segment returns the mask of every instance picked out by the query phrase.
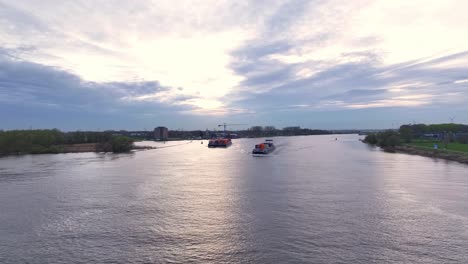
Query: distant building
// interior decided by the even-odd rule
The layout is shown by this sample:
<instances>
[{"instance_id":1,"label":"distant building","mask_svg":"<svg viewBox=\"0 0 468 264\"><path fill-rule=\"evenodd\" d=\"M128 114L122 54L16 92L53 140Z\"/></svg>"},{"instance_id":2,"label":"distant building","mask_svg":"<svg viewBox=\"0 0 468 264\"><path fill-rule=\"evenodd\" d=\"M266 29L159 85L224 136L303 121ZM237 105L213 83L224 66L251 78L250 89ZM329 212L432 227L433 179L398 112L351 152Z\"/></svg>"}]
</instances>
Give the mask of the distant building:
<instances>
[{"instance_id":1,"label":"distant building","mask_svg":"<svg viewBox=\"0 0 468 264\"><path fill-rule=\"evenodd\" d=\"M154 138L157 140L167 140L168 138L168 128L164 127L158 127L154 129Z\"/></svg>"}]
</instances>

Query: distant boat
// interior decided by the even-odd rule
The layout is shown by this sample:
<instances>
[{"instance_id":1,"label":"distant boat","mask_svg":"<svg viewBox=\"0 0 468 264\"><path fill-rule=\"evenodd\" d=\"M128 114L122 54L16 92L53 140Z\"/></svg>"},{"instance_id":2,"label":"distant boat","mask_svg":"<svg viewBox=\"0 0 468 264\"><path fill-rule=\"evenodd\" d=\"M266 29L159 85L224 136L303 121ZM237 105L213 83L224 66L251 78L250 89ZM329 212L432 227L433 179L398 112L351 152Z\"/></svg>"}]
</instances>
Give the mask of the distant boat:
<instances>
[{"instance_id":1,"label":"distant boat","mask_svg":"<svg viewBox=\"0 0 468 264\"><path fill-rule=\"evenodd\" d=\"M265 142L255 145L254 149L252 150L252 154L255 154L266 155L274 151L276 147L275 146L273 143L273 140L269 139L268 138Z\"/></svg>"},{"instance_id":2,"label":"distant boat","mask_svg":"<svg viewBox=\"0 0 468 264\"><path fill-rule=\"evenodd\" d=\"M210 140L209 139L208 147L212 148L219 147L227 147L233 144L230 138L215 138Z\"/></svg>"}]
</instances>

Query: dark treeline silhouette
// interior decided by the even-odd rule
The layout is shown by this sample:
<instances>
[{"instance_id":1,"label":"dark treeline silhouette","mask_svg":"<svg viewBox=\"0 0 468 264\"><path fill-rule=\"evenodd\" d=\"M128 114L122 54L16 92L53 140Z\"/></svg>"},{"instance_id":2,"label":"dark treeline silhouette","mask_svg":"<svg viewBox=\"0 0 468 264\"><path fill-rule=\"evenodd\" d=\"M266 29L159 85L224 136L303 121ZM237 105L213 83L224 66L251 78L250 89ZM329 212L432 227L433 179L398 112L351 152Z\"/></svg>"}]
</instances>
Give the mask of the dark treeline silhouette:
<instances>
[{"instance_id":1,"label":"dark treeline silhouette","mask_svg":"<svg viewBox=\"0 0 468 264\"><path fill-rule=\"evenodd\" d=\"M420 135L428 133L442 133L446 132L459 133L468 133L468 125L460 124L449 123L447 124L432 124L428 125L424 124L410 124L402 125L399 130L405 129L410 130L413 134L418 135Z\"/></svg>"},{"instance_id":2,"label":"dark treeline silhouette","mask_svg":"<svg viewBox=\"0 0 468 264\"><path fill-rule=\"evenodd\" d=\"M168 133L168 137L171 138L181 138L179 139L188 138L208 138L208 135L209 133L204 132L200 130L187 131L177 130L170 130Z\"/></svg>"},{"instance_id":3,"label":"dark treeline silhouette","mask_svg":"<svg viewBox=\"0 0 468 264\"><path fill-rule=\"evenodd\" d=\"M399 133L395 131L389 130L387 131L380 132L378 133L374 133L370 134L365 137L364 142L369 143L367 144L375 145L379 146L383 148L392 148L394 147L402 144L402 141Z\"/></svg>"},{"instance_id":4,"label":"dark treeline silhouette","mask_svg":"<svg viewBox=\"0 0 468 264\"><path fill-rule=\"evenodd\" d=\"M286 136L309 135L319 135L330 134L334 133L331 131L315 129L310 129L298 127L286 127L282 129L278 129L273 126L254 126L245 130L230 130L226 131L226 134L230 135L234 134L241 138L250 137L263 137ZM208 139L224 133L224 131L194 130L190 131L180 130L170 130L168 134L169 134L169 139ZM152 133L145 137L148 138L154 138L154 134ZM133 133L125 131L124 132L129 135ZM124 133L122 132L116 132L119 133Z\"/></svg>"},{"instance_id":5,"label":"dark treeline silhouette","mask_svg":"<svg viewBox=\"0 0 468 264\"><path fill-rule=\"evenodd\" d=\"M399 133L403 141L407 143L411 142L413 139L426 138L430 138L438 140L444 140L452 142L468 143L468 125L460 124L448 123L450 124L433 124L429 125L423 124L412 124L402 125L399 130Z\"/></svg>"},{"instance_id":6,"label":"dark treeline silhouette","mask_svg":"<svg viewBox=\"0 0 468 264\"><path fill-rule=\"evenodd\" d=\"M302 128L298 126L294 127L286 127L282 129L277 129L273 126L254 126L246 130L238 131L233 132L237 134L241 137L265 137L284 136L288 136L311 135L319 135L332 134L331 131L315 129Z\"/></svg>"},{"instance_id":7,"label":"dark treeline silhouette","mask_svg":"<svg viewBox=\"0 0 468 264\"><path fill-rule=\"evenodd\" d=\"M394 147L403 143L410 143L414 140L431 140L442 141L446 145L451 142L456 142L464 144L468 144L468 125L451 123L449 124L432 124L428 125L424 124L409 124L401 126L398 131L389 130L378 133L373 133L366 136L364 142L374 145L377 145L383 147Z\"/></svg>"},{"instance_id":8,"label":"dark treeline silhouette","mask_svg":"<svg viewBox=\"0 0 468 264\"><path fill-rule=\"evenodd\" d=\"M29 153L33 154L46 153L59 153L64 152L64 145L76 144L93 143L101 144L96 148L103 151L122 152L129 151L133 145L133 140L127 137L113 135L106 132L84 132L80 131L72 132L62 132L56 129L46 129L42 130L20 130L0 131L0 154L24 154Z\"/></svg>"}]
</instances>

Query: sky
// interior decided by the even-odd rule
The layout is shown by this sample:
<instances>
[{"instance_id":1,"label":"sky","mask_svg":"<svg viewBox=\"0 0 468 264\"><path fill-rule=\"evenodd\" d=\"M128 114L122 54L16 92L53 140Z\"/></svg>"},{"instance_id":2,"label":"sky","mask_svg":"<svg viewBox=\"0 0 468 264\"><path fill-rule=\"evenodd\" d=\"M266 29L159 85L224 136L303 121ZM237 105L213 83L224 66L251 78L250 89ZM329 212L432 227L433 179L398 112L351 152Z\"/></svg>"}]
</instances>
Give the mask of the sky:
<instances>
[{"instance_id":1,"label":"sky","mask_svg":"<svg viewBox=\"0 0 468 264\"><path fill-rule=\"evenodd\" d=\"M356 129L395 128L406 123L468 123L468 1L378 0L274 0L268 1L178 0L86 1L36 0L10 1L0 0L0 129L57 128L64 130L98 130L113 129L150 130L157 126L166 126L170 129L217 129L220 123L244 124L230 129L240 129L256 125L291 126L327 129Z\"/></svg>"}]
</instances>

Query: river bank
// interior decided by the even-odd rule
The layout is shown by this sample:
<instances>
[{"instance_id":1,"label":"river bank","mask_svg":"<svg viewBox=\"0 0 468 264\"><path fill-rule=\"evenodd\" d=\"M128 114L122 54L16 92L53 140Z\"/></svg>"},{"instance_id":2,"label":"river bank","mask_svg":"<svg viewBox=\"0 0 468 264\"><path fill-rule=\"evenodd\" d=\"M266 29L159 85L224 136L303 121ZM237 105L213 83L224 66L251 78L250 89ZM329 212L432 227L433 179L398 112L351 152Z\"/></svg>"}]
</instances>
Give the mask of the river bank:
<instances>
[{"instance_id":1,"label":"river bank","mask_svg":"<svg viewBox=\"0 0 468 264\"><path fill-rule=\"evenodd\" d=\"M399 132L390 130L367 135L364 139L359 139L364 143L374 146L378 146L385 151L403 153L447 160L468 164L468 145L463 140L461 136L456 140L453 136L450 138L446 135L445 140L437 140L433 138L429 139L420 137L415 138L413 134L401 128ZM439 147L443 145L443 148Z\"/></svg>"},{"instance_id":2,"label":"river bank","mask_svg":"<svg viewBox=\"0 0 468 264\"><path fill-rule=\"evenodd\" d=\"M72 144L60 145L52 146L46 149L43 149L39 152L20 152L4 153L0 153L0 157L2 156L17 155L40 154L54 154L77 153L86 153L90 152L105 153L109 152L110 153L114 152L110 144L96 143L84 143L80 144ZM130 147L130 151L141 151L153 149L156 149L156 147L148 146L134 145Z\"/></svg>"},{"instance_id":3,"label":"river bank","mask_svg":"<svg viewBox=\"0 0 468 264\"><path fill-rule=\"evenodd\" d=\"M442 159L459 162L461 163L468 164L468 154L449 151L444 150L424 149L406 145L390 147L382 147L383 150L390 152L404 153L406 154L417 155L434 158Z\"/></svg>"},{"instance_id":4,"label":"river bank","mask_svg":"<svg viewBox=\"0 0 468 264\"><path fill-rule=\"evenodd\" d=\"M134 140L128 137L111 134L107 132L83 132L79 131L73 132L63 132L55 129L43 130L20 130L0 131L0 155L42 154L67 153L96 152L111 152L118 153L131 151L134 146Z\"/></svg>"}]
</instances>

